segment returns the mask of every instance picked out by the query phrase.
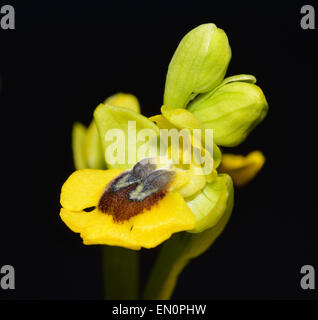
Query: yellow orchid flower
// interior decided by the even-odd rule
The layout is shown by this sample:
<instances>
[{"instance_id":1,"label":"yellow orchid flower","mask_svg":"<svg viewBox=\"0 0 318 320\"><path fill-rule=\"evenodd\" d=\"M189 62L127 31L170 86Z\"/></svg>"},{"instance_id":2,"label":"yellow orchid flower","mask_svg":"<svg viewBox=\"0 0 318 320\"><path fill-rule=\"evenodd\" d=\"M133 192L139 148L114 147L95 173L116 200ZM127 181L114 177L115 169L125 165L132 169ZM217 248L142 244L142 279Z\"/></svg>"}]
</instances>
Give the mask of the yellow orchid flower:
<instances>
[{"instance_id":1,"label":"yellow orchid flower","mask_svg":"<svg viewBox=\"0 0 318 320\"><path fill-rule=\"evenodd\" d=\"M188 33L181 41L169 65L161 114L148 118L140 114L140 106L137 98L131 94L117 93L108 98L95 109L93 120L88 128L77 122L73 128L72 143L75 166L78 170L71 174L62 187L60 200L62 207L59 216L69 228L80 235L86 245L103 244L104 277L106 281L106 298L138 298L138 274L139 266L137 249L155 247L165 241L148 281L143 297L147 299L167 299L171 297L179 275L191 259L195 258L207 250L224 229L231 215L234 202L233 182L237 186L244 186L260 171L265 162L265 156L258 150L245 156L221 153L219 146L232 147L242 143L253 129L264 119L268 111L267 101L254 76L243 74L224 78L231 58L231 49L225 32L212 23L199 26ZM165 163L156 160L165 158Z\"/></svg>"},{"instance_id":2,"label":"yellow orchid flower","mask_svg":"<svg viewBox=\"0 0 318 320\"><path fill-rule=\"evenodd\" d=\"M170 237L173 233L194 228L195 224L195 217L180 194L174 190L174 183L175 175L172 171L156 168L146 159L136 164L132 170L126 171L118 169L101 170L87 169L75 171L63 185L61 193L61 203L62 207L60 215L65 224L73 231L79 233L83 239L84 244L104 244L123 247L138 250L142 247L149 248L155 247Z\"/></svg>"},{"instance_id":3,"label":"yellow orchid flower","mask_svg":"<svg viewBox=\"0 0 318 320\"><path fill-rule=\"evenodd\" d=\"M229 174L232 178L235 185L239 187L245 185L251 181L262 168L264 164L266 159L262 152L258 151L254 151L245 156L232 154L223 154L222 161L219 170L221 172Z\"/></svg>"}]
</instances>

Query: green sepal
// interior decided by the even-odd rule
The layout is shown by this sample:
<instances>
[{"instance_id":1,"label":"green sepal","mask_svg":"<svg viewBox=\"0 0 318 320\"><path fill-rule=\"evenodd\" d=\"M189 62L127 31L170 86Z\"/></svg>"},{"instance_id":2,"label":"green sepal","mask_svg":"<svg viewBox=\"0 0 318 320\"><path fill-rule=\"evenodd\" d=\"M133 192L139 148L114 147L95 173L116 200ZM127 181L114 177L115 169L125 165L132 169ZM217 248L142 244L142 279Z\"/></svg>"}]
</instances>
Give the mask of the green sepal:
<instances>
[{"instance_id":1,"label":"green sepal","mask_svg":"<svg viewBox=\"0 0 318 320\"><path fill-rule=\"evenodd\" d=\"M87 162L85 151L85 144L87 133L87 128L82 124L78 122L77 122L73 124L72 135L72 148L74 165L76 170L78 170L83 169L88 167Z\"/></svg>"},{"instance_id":2,"label":"green sepal","mask_svg":"<svg viewBox=\"0 0 318 320\"><path fill-rule=\"evenodd\" d=\"M213 152L212 150L213 156L213 166L214 168L218 168L221 163L222 159L222 153L220 149L215 142L214 144L213 142Z\"/></svg>"},{"instance_id":3,"label":"green sepal","mask_svg":"<svg viewBox=\"0 0 318 320\"><path fill-rule=\"evenodd\" d=\"M141 147L147 144L149 152L146 156L152 157L158 154L157 148L159 133L159 129L154 123L144 116L126 108L108 105L109 104L100 104L94 112L94 118L102 143L105 160L108 168L130 169L138 160L138 152ZM106 141L106 134L112 129L118 129L119 133L122 132L124 141L121 150L118 151L119 155L122 159L113 164L110 160L110 155L108 147L114 143L114 141ZM147 142L143 141L137 141L136 135L143 129L148 129L147 132L151 132L154 137ZM131 132L128 134L129 121L136 123L136 133ZM136 137L136 143L134 140Z\"/></svg>"},{"instance_id":4,"label":"green sepal","mask_svg":"<svg viewBox=\"0 0 318 320\"><path fill-rule=\"evenodd\" d=\"M208 93L199 95L196 99L196 103L198 103L201 101L205 101L209 99L214 93L214 92L227 84L234 82L244 82L248 83L255 84L257 80L255 76L246 74L239 74L241 75L236 75L224 78L224 79L219 85L209 92ZM192 104L190 103L187 108L191 108L190 107Z\"/></svg>"},{"instance_id":5,"label":"green sepal","mask_svg":"<svg viewBox=\"0 0 318 320\"><path fill-rule=\"evenodd\" d=\"M185 199L189 207L196 217L196 223L195 228L188 232L194 233L198 233L215 226L219 221L224 213L227 206L228 200L229 198L233 198L233 192L234 192L232 179L229 175L225 174L219 174L211 183L207 183L205 187L201 191L194 195L190 197Z\"/></svg>"},{"instance_id":6,"label":"green sepal","mask_svg":"<svg viewBox=\"0 0 318 320\"><path fill-rule=\"evenodd\" d=\"M234 82L243 82L255 84L257 80L255 76L247 74L239 74L241 75L236 75L228 77L226 77L216 89L221 87L229 83Z\"/></svg>"},{"instance_id":7,"label":"green sepal","mask_svg":"<svg viewBox=\"0 0 318 320\"><path fill-rule=\"evenodd\" d=\"M97 169L104 169L106 168L106 164L104 159L102 145L100 139L95 122L93 120L88 128L85 146L85 150L88 168Z\"/></svg>"}]
</instances>

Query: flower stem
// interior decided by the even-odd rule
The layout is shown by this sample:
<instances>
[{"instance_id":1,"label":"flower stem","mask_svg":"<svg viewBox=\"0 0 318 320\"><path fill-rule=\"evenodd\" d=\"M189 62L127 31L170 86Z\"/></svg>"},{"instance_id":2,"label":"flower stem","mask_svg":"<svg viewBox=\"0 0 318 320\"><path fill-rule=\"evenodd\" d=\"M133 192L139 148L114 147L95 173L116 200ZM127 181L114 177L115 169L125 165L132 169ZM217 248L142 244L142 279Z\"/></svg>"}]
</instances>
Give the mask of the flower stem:
<instances>
[{"instance_id":1,"label":"flower stem","mask_svg":"<svg viewBox=\"0 0 318 320\"><path fill-rule=\"evenodd\" d=\"M209 249L216 239L223 231L231 215L233 206L233 193L231 193L227 204L227 208L219 222L215 226L200 233L194 233L182 232L175 234L168 240L164 243L150 275L143 295L143 299L158 299L165 300L170 299L177 283L178 277L189 262Z\"/></svg>"},{"instance_id":2,"label":"flower stem","mask_svg":"<svg viewBox=\"0 0 318 320\"><path fill-rule=\"evenodd\" d=\"M138 252L121 247L103 246L102 249L103 271L104 290L105 300L133 300L138 299L139 281L139 259Z\"/></svg>"},{"instance_id":3,"label":"flower stem","mask_svg":"<svg viewBox=\"0 0 318 320\"><path fill-rule=\"evenodd\" d=\"M189 261L187 259L183 259L182 254L179 253L183 251L183 248L186 244L188 236L185 232L173 235L170 239L165 242L162 247L158 257L153 268L149 279L144 292L143 299L148 299L152 300L156 299L165 300L169 299L172 295L177 282L178 277L186 265Z\"/></svg>"}]
</instances>

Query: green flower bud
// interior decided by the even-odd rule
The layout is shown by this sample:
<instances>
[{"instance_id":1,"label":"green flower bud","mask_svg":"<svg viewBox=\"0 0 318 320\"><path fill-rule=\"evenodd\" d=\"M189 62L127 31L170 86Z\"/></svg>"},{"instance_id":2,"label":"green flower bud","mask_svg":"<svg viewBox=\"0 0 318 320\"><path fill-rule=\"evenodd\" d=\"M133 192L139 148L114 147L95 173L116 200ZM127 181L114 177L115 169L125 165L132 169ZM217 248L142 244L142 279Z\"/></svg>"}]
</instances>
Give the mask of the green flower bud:
<instances>
[{"instance_id":1,"label":"green flower bud","mask_svg":"<svg viewBox=\"0 0 318 320\"><path fill-rule=\"evenodd\" d=\"M200 95L191 102L188 109L201 121L205 128L209 128L213 129L213 134L214 142L219 145L229 147L235 146L243 142L248 135L266 116L268 109L268 105L264 95L261 89L250 81L246 82L226 81L225 78L225 83L208 93Z\"/></svg>"},{"instance_id":2,"label":"green flower bud","mask_svg":"<svg viewBox=\"0 0 318 320\"><path fill-rule=\"evenodd\" d=\"M217 28L215 24L210 23L201 25L190 31L181 41L169 65L165 86L164 99L164 105L170 108L185 108L188 102L199 93L208 92L220 84L224 77L231 57L231 51L226 33L221 29Z\"/></svg>"}]
</instances>

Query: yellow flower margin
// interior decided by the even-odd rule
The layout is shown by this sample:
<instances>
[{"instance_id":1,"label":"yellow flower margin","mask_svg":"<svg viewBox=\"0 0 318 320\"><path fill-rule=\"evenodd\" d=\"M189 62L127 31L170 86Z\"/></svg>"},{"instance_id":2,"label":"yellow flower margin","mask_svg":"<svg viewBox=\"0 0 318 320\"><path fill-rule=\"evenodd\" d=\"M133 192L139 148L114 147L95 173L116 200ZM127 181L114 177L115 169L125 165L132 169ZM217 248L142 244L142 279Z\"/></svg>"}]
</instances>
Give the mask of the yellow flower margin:
<instances>
[{"instance_id":1,"label":"yellow flower margin","mask_svg":"<svg viewBox=\"0 0 318 320\"><path fill-rule=\"evenodd\" d=\"M138 250L142 247L147 248L153 248L169 238L172 234L181 231L193 229L195 225L195 217L183 198L177 191L168 191L165 197L150 209L143 212L123 222L114 222L113 217L98 210L97 205L102 193L107 185L123 171L119 169L100 170L90 169L83 169L74 172L67 180L62 187L60 200L62 207L60 212L60 216L64 223L74 232L79 233L85 245L104 244L125 247L131 249ZM94 207L96 208L89 212L83 210Z\"/></svg>"}]
</instances>

